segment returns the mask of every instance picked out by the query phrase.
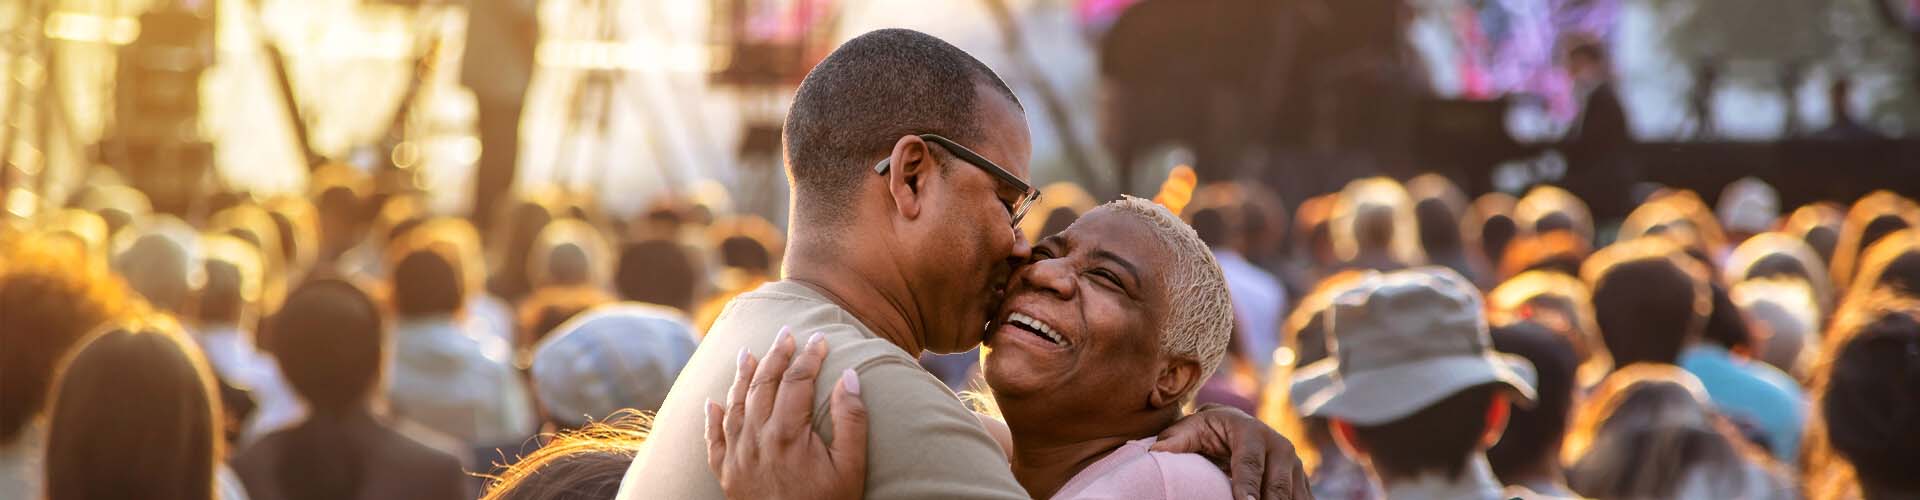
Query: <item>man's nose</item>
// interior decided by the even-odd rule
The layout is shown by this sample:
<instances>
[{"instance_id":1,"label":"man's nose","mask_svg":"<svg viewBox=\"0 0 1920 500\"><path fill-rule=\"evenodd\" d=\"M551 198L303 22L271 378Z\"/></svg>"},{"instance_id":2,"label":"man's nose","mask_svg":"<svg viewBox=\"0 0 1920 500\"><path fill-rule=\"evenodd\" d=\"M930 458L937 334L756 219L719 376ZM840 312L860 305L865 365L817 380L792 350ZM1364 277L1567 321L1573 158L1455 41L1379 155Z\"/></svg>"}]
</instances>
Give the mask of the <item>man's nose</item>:
<instances>
[{"instance_id":1,"label":"man's nose","mask_svg":"<svg viewBox=\"0 0 1920 500\"><path fill-rule=\"evenodd\" d=\"M1012 229L1014 238L1009 258L1009 261L1013 267L1017 268L1031 259L1032 246L1025 236L1023 231L1016 227Z\"/></svg>"}]
</instances>

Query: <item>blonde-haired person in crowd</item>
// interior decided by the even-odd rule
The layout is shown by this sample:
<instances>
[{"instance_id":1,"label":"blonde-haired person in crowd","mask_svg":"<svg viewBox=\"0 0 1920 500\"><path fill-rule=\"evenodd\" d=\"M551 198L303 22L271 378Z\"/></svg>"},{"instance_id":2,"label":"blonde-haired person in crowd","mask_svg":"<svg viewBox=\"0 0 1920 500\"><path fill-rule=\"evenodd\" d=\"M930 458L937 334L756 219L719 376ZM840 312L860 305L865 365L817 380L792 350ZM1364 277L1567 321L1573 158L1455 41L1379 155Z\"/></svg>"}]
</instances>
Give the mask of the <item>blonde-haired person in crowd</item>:
<instances>
[{"instance_id":1,"label":"blonde-haired person in crowd","mask_svg":"<svg viewBox=\"0 0 1920 500\"><path fill-rule=\"evenodd\" d=\"M1330 233L1334 251L1342 267L1390 271L1424 264L1426 259L1418 237L1418 226L1411 197L1398 181L1383 177L1353 180L1341 191L1332 211Z\"/></svg>"},{"instance_id":2,"label":"blonde-haired person in crowd","mask_svg":"<svg viewBox=\"0 0 1920 500\"><path fill-rule=\"evenodd\" d=\"M79 196L74 206L99 215L106 222L109 237L116 236L124 229L145 218L152 213L152 206L148 196L132 187L121 185L90 186L87 192Z\"/></svg>"},{"instance_id":3,"label":"blonde-haired person in crowd","mask_svg":"<svg viewBox=\"0 0 1920 500\"><path fill-rule=\"evenodd\" d=\"M1787 276L1775 276L1750 279L1736 283L1730 289L1730 299L1749 319L1754 326L1755 346L1754 358L1763 361L1798 380L1806 380L1811 362L1818 355L1823 315L1814 291L1805 280Z\"/></svg>"},{"instance_id":4,"label":"blonde-haired person in crowd","mask_svg":"<svg viewBox=\"0 0 1920 500\"><path fill-rule=\"evenodd\" d=\"M1591 387L1614 368L1612 358L1601 339L1588 286L1577 277L1553 271L1528 271L1503 282L1486 296L1490 325L1501 326L1522 322L1535 323L1564 338L1572 346L1578 361L1575 388Z\"/></svg>"},{"instance_id":5,"label":"blonde-haired person in crowd","mask_svg":"<svg viewBox=\"0 0 1920 500\"><path fill-rule=\"evenodd\" d=\"M1881 288L1892 288L1901 293L1920 296L1920 228L1897 231L1881 238L1861 254L1859 268L1852 285L1845 293L1844 302L1859 302Z\"/></svg>"},{"instance_id":6,"label":"blonde-haired person in crowd","mask_svg":"<svg viewBox=\"0 0 1920 500\"><path fill-rule=\"evenodd\" d=\"M1575 195L1559 186L1541 185L1532 188L1514 204L1513 213L1514 221L1521 233L1539 235L1562 230L1567 231L1583 240L1588 245L1595 245L1594 223L1587 204Z\"/></svg>"},{"instance_id":7,"label":"blonde-haired person in crowd","mask_svg":"<svg viewBox=\"0 0 1920 500\"><path fill-rule=\"evenodd\" d=\"M1833 310L1836 299L1826 265L1814 248L1802 238L1786 232L1762 232L1749 238L1737 246L1722 263L1722 278L1735 283L1750 279L1787 277L1805 281L1819 306L1819 312L1823 315Z\"/></svg>"},{"instance_id":8,"label":"blonde-haired person in crowd","mask_svg":"<svg viewBox=\"0 0 1920 500\"><path fill-rule=\"evenodd\" d=\"M1830 261L1830 275L1834 281L1835 289L1844 293L1850 290L1852 281L1860 271L1862 258L1867 250L1880 239L1899 230L1920 226L1920 204L1891 191L1881 190L1867 194L1858 200L1848 209L1841 225L1834 251Z\"/></svg>"},{"instance_id":9,"label":"blonde-haired person in crowd","mask_svg":"<svg viewBox=\"0 0 1920 500\"><path fill-rule=\"evenodd\" d=\"M44 490L47 500L134 498L162 500L231 500L247 498L238 478L224 466L226 453L220 402L215 391L216 383L202 356L178 325L162 315L105 324L65 358L51 395L47 424Z\"/></svg>"},{"instance_id":10,"label":"blonde-haired person in crowd","mask_svg":"<svg viewBox=\"0 0 1920 500\"><path fill-rule=\"evenodd\" d=\"M1640 364L1628 366L1607 377L1575 415L1562 455L1572 489L1581 495L1597 499L1704 498L1797 499L1795 486L1764 453L1748 444L1731 425L1717 416L1700 381L1684 370L1665 364Z\"/></svg>"},{"instance_id":11,"label":"blonde-haired person in crowd","mask_svg":"<svg viewBox=\"0 0 1920 500\"><path fill-rule=\"evenodd\" d=\"M1465 224L1468 237L1475 241L1490 263L1499 263L1503 260L1507 247L1514 238L1520 234L1519 227L1514 218L1514 210L1518 201L1511 195L1499 192L1492 192L1481 195L1471 203L1470 214Z\"/></svg>"},{"instance_id":12,"label":"blonde-haired person in crowd","mask_svg":"<svg viewBox=\"0 0 1920 500\"><path fill-rule=\"evenodd\" d=\"M1493 264L1487 260L1474 241L1466 237L1464 221L1469 209L1467 198L1457 185L1447 178L1438 174L1428 173L1410 179L1405 186L1415 201L1415 210L1420 242L1431 264L1446 266L1477 284L1490 283Z\"/></svg>"},{"instance_id":13,"label":"blonde-haired person in crowd","mask_svg":"<svg viewBox=\"0 0 1920 500\"><path fill-rule=\"evenodd\" d=\"M1128 197L1095 208L1061 233L1039 242L1032 261L1014 274L1006 298L987 335L984 374L1005 423L987 417L980 420L1002 438L1015 478L1031 498L1215 499L1230 496L1227 476L1200 455L1156 451L1157 435L1180 418L1202 384L1226 357L1233 319L1225 278L1198 236L1166 208L1139 198ZM805 455L741 456L757 446L758 434L800 430L769 425L765 431L749 428L721 435L709 431L710 463L731 498L758 498L758 493L788 486L738 474L728 461L795 459ZM735 384L734 412L709 402L707 429L738 428L739 419L769 411L783 412L786 425L807 425L794 408L770 409L745 384L745 378L772 376L744 374ZM826 346L817 335L802 347L785 335L761 365L749 361L745 372L783 373L796 349L792 364L805 371L821 371ZM812 400L813 379L794 383L790 373L778 388L779 397ZM858 385L836 384L834 404L849 404L848 394L859 396ZM832 429L840 441L866 427L836 422ZM835 448L835 453L859 453L860 449ZM1304 495L1305 484L1293 484L1296 494Z\"/></svg>"},{"instance_id":14,"label":"blonde-haired person in crowd","mask_svg":"<svg viewBox=\"0 0 1920 500\"><path fill-rule=\"evenodd\" d=\"M1782 224L1781 231L1804 240L1820 257L1820 261L1824 264L1832 261L1844 220L1846 208L1837 203L1829 201L1820 201L1801 206L1793 211Z\"/></svg>"},{"instance_id":15,"label":"blonde-haired person in crowd","mask_svg":"<svg viewBox=\"0 0 1920 500\"><path fill-rule=\"evenodd\" d=\"M529 283L536 289L553 286L577 286L608 290L612 264L611 250L599 230L587 222L578 219L564 218L549 223L537 236L531 252L527 270Z\"/></svg>"},{"instance_id":16,"label":"blonde-haired person in crowd","mask_svg":"<svg viewBox=\"0 0 1920 500\"><path fill-rule=\"evenodd\" d=\"M1801 465L1808 499L1816 500L1876 500L1920 497L1920 476L1913 474L1913 465L1920 462L1920 404L1920 305L1915 296L1884 289L1847 305L1851 310L1826 333L1823 355L1815 365L1812 386L1816 411L1808 426L1807 450Z\"/></svg>"},{"instance_id":17,"label":"blonde-haired person in crowd","mask_svg":"<svg viewBox=\"0 0 1920 500\"><path fill-rule=\"evenodd\" d=\"M270 214L262 207L249 203L242 203L215 213L205 225L209 234L222 234L241 239L253 247L261 261L261 276L260 305L263 311L275 310L286 292L288 270L287 255L281 248L283 241L279 234L279 229Z\"/></svg>"}]
</instances>

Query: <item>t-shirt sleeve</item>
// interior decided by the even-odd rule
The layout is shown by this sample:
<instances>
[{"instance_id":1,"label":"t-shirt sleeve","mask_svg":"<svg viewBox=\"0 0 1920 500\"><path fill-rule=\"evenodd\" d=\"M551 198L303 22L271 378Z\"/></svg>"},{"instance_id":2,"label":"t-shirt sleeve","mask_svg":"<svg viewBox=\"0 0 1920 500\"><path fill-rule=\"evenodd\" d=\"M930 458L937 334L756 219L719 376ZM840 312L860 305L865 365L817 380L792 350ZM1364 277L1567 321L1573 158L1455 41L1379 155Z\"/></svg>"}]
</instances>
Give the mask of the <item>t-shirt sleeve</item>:
<instances>
[{"instance_id":1,"label":"t-shirt sleeve","mask_svg":"<svg viewBox=\"0 0 1920 500\"><path fill-rule=\"evenodd\" d=\"M1211 463L1199 455L1156 452L1148 452L1119 463L1113 469L1104 471L1084 489L1065 496L1056 496L1053 500L1216 500L1229 498L1231 494L1228 477Z\"/></svg>"},{"instance_id":2,"label":"t-shirt sleeve","mask_svg":"<svg viewBox=\"0 0 1920 500\"><path fill-rule=\"evenodd\" d=\"M868 468L865 494L867 499L1024 499L1029 497L1014 479L1006 456L977 420L944 385L920 367L901 356L885 356L865 360L857 366L863 399L869 407ZM818 418L815 427L830 435L830 418ZM828 416L831 409L822 407L815 415Z\"/></svg>"}]
</instances>

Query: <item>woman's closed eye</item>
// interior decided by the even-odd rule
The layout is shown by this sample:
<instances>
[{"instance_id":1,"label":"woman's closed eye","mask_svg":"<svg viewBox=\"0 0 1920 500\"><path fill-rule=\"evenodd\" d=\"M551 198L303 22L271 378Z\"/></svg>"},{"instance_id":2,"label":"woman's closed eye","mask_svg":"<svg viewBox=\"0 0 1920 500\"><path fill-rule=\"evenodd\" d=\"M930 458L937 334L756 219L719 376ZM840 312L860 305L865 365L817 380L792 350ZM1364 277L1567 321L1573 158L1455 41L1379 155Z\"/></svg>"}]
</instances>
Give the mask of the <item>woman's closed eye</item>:
<instances>
[{"instance_id":1,"label":"woman's closed eye","mask_svg":"<svg viewBox=\"0 0 1920 500\"><path fill-rule=\"evenodd\" d=\"M1108 270L1099 268L1094 268L1087 273L1105 282L1112 287L1118 290L1124 291L1124 287L1119 278L1116 274Z\"/></svg>"}]
</instances>

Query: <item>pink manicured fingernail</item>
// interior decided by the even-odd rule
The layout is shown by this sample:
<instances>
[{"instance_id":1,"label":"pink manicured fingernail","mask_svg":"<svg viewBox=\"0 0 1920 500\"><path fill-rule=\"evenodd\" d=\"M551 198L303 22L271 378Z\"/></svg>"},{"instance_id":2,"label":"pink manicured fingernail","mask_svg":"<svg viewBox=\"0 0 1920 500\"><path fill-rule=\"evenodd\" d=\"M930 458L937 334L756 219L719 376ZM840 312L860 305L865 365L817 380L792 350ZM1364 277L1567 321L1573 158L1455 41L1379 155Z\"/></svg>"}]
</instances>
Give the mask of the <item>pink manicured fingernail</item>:
<instances>
[{"instance_id":1,"label":"pink manicured fingernail","mask_svg":"<svg viewBox=\"0 0 1920 500\"><path fill-rule=\"evenodd\" d=\"M709 398L703 406L703 415L710 419L712 413L712 409L714 405L710 398Z\"/></svg>"},{"instance_id":2,"label":"pink manicured fingernail","mask_svg":"<svg viewBox=\"0 0 1920 500\"><path fill-rule=\"evenodd\" d=\"M736 362L737 367L744 367L749 355L749 351L746 347L742 347L738 354Z\"/></svg>"},{"instance_id":3,"label":"pink manicured fingernail","mask_svg":"<svg viewBox=\"0 0 1920 500\"><path fill-rule=\"evenodd\" d=\"M812 348L815 345L819 343L823 340L824 336L822 332L814 332L809 338L807 342L808 348Z\"/></svg>"},{"instance_id":4,"label":"pink manicured fingernail","mask_svg":"<svg viewBox=\"0 0 1920 500\"><path fill-rule=\"evenodd\" d=\"M850 368L843 370L842 379L842 383L848 393L854 395L860 395L861 391L860 383L857 373Z\"/></svg>"}]
</instances>

